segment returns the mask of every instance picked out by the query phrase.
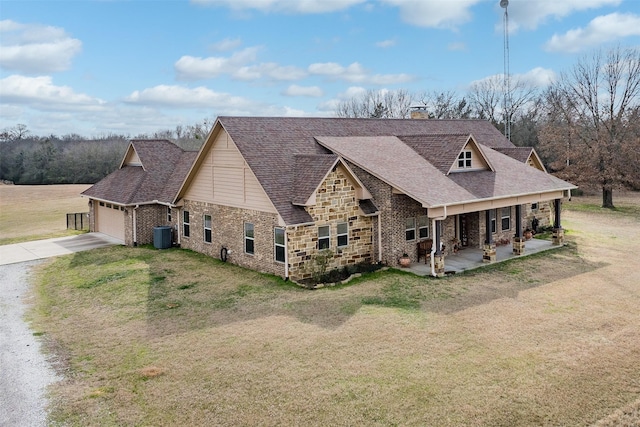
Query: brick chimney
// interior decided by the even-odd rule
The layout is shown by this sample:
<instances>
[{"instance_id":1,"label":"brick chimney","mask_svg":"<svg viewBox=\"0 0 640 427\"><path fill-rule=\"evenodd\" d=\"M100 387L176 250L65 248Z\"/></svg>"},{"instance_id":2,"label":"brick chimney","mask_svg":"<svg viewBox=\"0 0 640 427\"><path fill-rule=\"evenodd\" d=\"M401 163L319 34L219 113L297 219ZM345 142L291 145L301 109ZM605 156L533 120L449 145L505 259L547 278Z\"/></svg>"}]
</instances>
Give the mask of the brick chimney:
<instances>
[{"instance_id":1,"label":"brick chimney","mask_svg":"<svg viewBox=\"0 0 640 427\"><path fill-rule=\"evenodd\" d=\"M429 113L427 110L426 106L413 106L415 107L411 107L410 118L413 119L429 119Z\"/></svg>"}]
</instances>

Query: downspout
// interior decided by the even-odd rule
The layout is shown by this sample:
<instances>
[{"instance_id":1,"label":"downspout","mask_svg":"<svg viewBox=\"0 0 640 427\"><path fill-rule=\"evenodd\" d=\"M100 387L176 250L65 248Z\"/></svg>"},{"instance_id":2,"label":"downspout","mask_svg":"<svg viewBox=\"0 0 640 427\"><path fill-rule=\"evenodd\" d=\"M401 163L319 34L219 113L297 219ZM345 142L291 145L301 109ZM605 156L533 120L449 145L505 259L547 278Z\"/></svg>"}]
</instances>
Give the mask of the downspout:
<instances>
[{"instance_id":1,"label":"downspout","mask_svg":"<svg viewBox=\"0 0 640 427\"><path fill-rule=\"evenodd\" d=\"M441 217L432 218L433 240L434 244L432 244L431 257L431 274L433 277L437 277L435 270L435 266L434 257L436 250L436 241L439 241L439 239L436 239L436 221L444 221L447 217L447 205L444 205L444 215Z\"/></svg>"},{"instance_id":2,"label":"downspout","mask_svg":"<svg viewBox=\"0 0 640 427\"><path fill-rule=\"evenodd\" d=\"M382 242L381 221L381 215L379 211L378 213L378 227L377 225L378 231L378 258L378 262L381 263L382 261Z\"/></svg>"},{"instance_id":3,"label":"downspout","mask_svg":"<svg viewBox=\"0 0 640 427\"><path fill-rule=\"evenodd\" d=\"M288 260L289 262L288 253L288 227L285 227L285 234L284 238L285 250L285 281L289 281L289 267Z\"/></svg>"},{"instance_id":4,"label":"downspout","mask_svg":"<svg viewBox=\"0 0 640 427\"><path fill-rule=\"evenodd\" d=\"M140 205L136 205L133 210L133 215L132 213L133 221L133 247L137 246L137 212L136 212Z\"/></svg>"}]
</instances>

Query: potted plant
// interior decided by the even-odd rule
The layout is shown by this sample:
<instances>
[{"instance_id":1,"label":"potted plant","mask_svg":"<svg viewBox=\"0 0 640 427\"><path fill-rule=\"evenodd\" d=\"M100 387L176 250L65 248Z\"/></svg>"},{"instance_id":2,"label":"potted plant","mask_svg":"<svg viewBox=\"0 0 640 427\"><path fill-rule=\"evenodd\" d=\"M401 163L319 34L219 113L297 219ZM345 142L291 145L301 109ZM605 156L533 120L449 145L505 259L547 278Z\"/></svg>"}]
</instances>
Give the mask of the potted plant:
<instances>
[{"instance_id":1,"label":"potted plant","mask_svg":"<svg viewBox=\"0 0 640 427\"><path fill-rule=\"evenodd\" d=\"M402 257L399 260L401 266L404 267L409 267L411 260L407 253L403 253Z\"/></svg>"},{"instance_id":2,"label":"potted plant","mask_svg":"<svg viewBox=\"0 0 640 427\"><path fill-rule=\"evenodd\" d=\"M526 240L528 240L532 238L533 237L533 233L531 229L526 229L523 234Z\"/></svg>"}]
</instances>

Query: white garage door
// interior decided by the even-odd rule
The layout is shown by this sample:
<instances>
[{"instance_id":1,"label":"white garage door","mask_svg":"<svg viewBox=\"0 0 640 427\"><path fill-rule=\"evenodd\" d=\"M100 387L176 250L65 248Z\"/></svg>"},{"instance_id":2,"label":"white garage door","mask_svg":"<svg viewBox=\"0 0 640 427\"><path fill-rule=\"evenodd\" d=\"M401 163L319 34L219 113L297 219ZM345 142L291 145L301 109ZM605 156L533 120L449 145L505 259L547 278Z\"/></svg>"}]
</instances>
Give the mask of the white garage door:
<instances>
[{"instance_id":1,"label":"white garage door","mask_svg":"<svg viewBox=\"0 0 640 427\"><path fill-rule=\"evenodd\" d=\"M100 202L98 204L98 208L96 212L96 231L100 232L124 241L125 240L124 219L124 212L120 206Z\"/></svg>"}]
</instances>

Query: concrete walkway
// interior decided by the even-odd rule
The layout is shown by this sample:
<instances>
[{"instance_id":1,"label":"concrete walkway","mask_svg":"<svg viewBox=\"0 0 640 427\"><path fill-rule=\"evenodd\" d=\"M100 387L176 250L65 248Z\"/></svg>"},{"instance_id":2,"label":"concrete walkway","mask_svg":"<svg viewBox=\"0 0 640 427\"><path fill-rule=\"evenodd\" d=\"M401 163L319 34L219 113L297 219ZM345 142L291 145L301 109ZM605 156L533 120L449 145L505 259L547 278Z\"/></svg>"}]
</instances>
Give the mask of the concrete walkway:
<instances>
[{"instance_id":1,"label":"concrete walkway","mask_svg":"<svg viewBox=\"0 0 640 427\"><path fill-rule=\"evenodd\" d=\"M449 255L445 257L445 273L457 273L477 268L488 265L482 261L483 253L482 249L472 248L466 248L461 250L456 254ZM561 246L554 246L551 241L538 239L530 239L525 242L525 254L518 256L513 254L512 248L511 244L496 247L496 263L510 259L517 258L560 247ZM431 275L431 270L430 259L427 264L421 263L413 263L406 269L413 273L422 276Z\"/></svg>"},{"instance_id":2,"label":"concrete walkway","mask_svg":"<svg viewBox=\"0 0 640 427\"><path fill-rule=\"evenodd\" d=\"M123 245L122 241L101 233L87 233L85 234L41 240L0 246L0 265L10 264L41 259L83 251L92 249L117 245Z\"/></svg>"}]
</instances>

